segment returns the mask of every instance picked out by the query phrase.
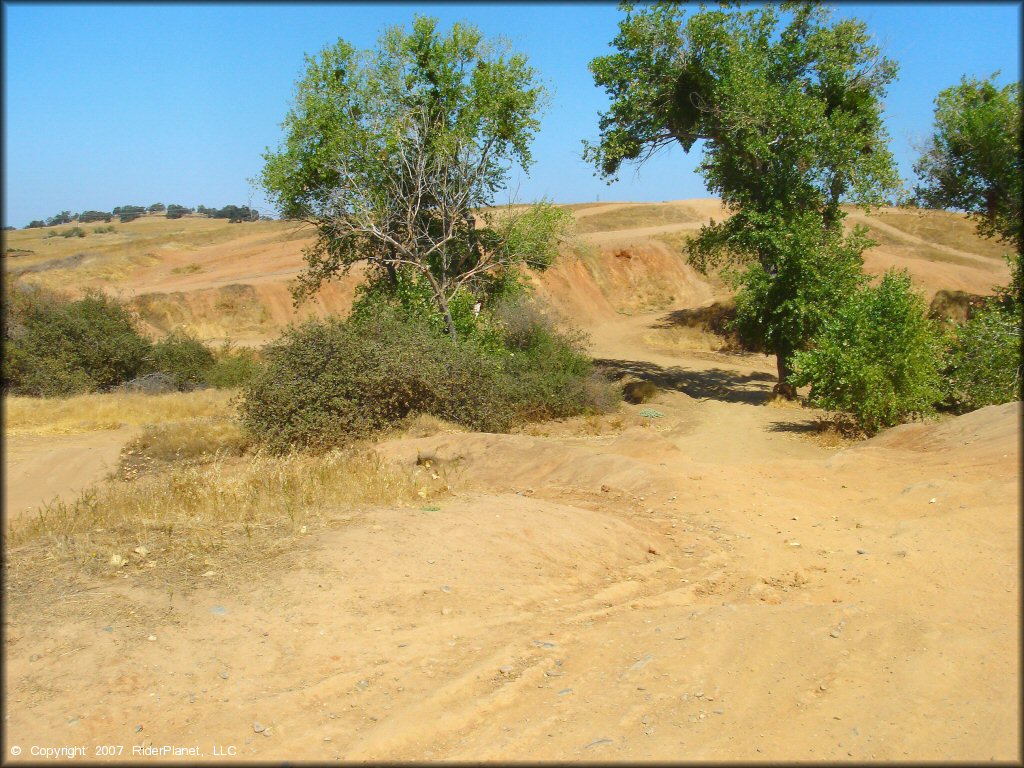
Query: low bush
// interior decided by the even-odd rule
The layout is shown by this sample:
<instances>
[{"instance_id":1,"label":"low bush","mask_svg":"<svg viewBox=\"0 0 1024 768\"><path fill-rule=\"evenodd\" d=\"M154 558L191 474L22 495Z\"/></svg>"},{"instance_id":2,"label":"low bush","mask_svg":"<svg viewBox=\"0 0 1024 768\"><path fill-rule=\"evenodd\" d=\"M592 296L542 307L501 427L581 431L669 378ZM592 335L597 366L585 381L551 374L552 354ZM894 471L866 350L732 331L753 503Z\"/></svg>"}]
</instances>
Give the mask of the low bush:
<instances>
[{"instance_id":1,"label":"low bush","mask_svg":"<svg viewBox=\"0 0 1024 768\"><path fill-rule=\"evenodd\" d=\"M257 355L253 350L245 348L235 349L230 343L226 343L216 354L216 358L213 364L206 372L206 383L210 386L217 388L235 388L244 386L255 376L259 369L260 363Z\"/></svg>"},{"instance_id":2,"label":"low bush","mask_svg":"<svg viewBox=\"0 0 1024 768\"><path fill-rule=\"evenodd\" d=\"M490 317L498 328L505 395L512 405L516 421L530 421L551 418L561 418L612 407L614 401L602 391L603 379L594 377L591 360L585 353L585 337L577 331L557 331L554 319L537 304L517 295L498 304Z\"/></svg>"},{"instance_id":3,"label":"low bush","mask_svg":"<svg viewBox=\"0 0 1024 768\"><path fill-rule=\"evenodd\" d=\"M206 384L207 375L215 363L214 353L205 343L185 333L174 331L153 345L150 366L152 370L167 374L173 378L175 386L182 391L188 391Z\"/></svg>"},{"instance_id":4,"label":"low bush","mask_svg":"<svg viewBox=\"0 0 1024 768\"><path fill-rule=\"evenodd\" d=\"M481 320L482 333L464 335L457 342L427 323L382 304L375 313L364 312L347 320L312 321L288 329L281 339L265 348L266 363L244 389L239 408L243 425L258 442L278 453L293 447L320 449L340 445L396 427L411 414L424 414L479 431L508 431L516 422L551 417L562 417L610 407L615 402L608 383L594 378L579 337L557 331L542 312L525 318L509 307Z\"/></svg>"},{"instance_id":5,"label":"low bush","mask_svg":"<svg viewBox=\"0 0 1024 768\"><path fill-rule=\"evenodd\" d=\"M83 298L73 301L62 295L34 287L22 287L16 284L10 289L4 309L4 341L3 382L5 391L15 394L58 396L96 391L117 385L136 376L142 369L150 352L150 343L136 331L133 318L123 306L99 292L87 292Z\"/></svg>"},{"instance_id":6,"label":"low bush","mask_svg":"<svg viewBox=\"0 0 1024 768\"><path fill-rule=\"evenodd\" d=\"M281 339L265 348L266 365L246 387L238 409L245 429L273 452L283 452L292 447L321 449L338 445L385 430L415 411L487 431L507 429L511 422L510 408L499 385L500 365L467 345L460 345L422 325L405 322L389 313L350 322L336 320L312 321L287 329Z\"/></svg>"},{"instance_id":7,"label":"low bush","mask_svg":"<svg viewBox=\"0 0 1024 768\"><path fill-rule=\"evenodd\" d=\"M927 315L927 307L921 297L912 291L909 275L905 272L888 271L877 287L866 286L859 289L840 305L834 314L825 319L810 348L794 355L794 376L789 381L796 386L811 385L809 402L818 407L850 413L860 427L870 434L915 417L931 414L942 395L939 371L942 359L941 338Z\"/></svg>"},{"instance_id":8,"label":"low bush","mask_svg":"<svg viewBox=\"0 0 1024 768\"><path fill-rule=\"evenodd\" d=\"M1019 398L1022 377L1021 346L1021 315L994 299L974 313L973 317L962 325L951 329L947 336L948 351L945 372L947 403L956 412L964 412L990 405L1006 403Z\"/></svg>"}]
</instances>

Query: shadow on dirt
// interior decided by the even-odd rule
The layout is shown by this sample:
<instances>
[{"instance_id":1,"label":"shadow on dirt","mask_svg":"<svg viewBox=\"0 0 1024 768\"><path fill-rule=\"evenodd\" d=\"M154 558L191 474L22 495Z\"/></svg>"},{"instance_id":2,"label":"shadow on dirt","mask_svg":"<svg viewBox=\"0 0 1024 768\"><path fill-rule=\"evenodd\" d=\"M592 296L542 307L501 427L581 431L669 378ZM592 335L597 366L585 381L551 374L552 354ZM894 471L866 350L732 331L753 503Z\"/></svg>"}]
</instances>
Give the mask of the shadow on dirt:
<instances>
[{"instance_id":1,"label":"shadow on dirt","mask_svg":"<svg viewBox=\"0 0 1024 768\"><path fill-rule=\"evenodd\" d=\"M772 396L772 387L777 377L766 373L756 372L746 375L722 369L691 371L677 367L665 368L649 362L606 359L598 359L594 361L598 370L617 382L628 376L635 380L649 381L661 389L680 391L694 398L706 398L731 402L740 402L758 405L766 403Z\"/></svg>"},{"instance_id":2,"label":"shadow on dirt","mask_svg":"<svg viewBox=\"0 0 1024 768\"><path fill-rule=\"evenodd\" d=\"M738 334L729 326L736 316L736 306L731 302L716 302L706 306L678 309L661 316L650 327L654 329L669 329L677 327L694 328L719 336L722 340L723 350L730 352L749 351L741 341Z\"/></svg>"},{"instance_id":3,"label":"shadow on dirt","mask_svg":"<svg viewBox=\"0 0 1024 768\"><path fill-rule=\"evenodd\" d=\"M823 432L825 428L820 420L808 420L806 421L778 422L772 423L767 427L768 431L775 432L803 434L815 434Z\"/></svg>"}]
</instances>

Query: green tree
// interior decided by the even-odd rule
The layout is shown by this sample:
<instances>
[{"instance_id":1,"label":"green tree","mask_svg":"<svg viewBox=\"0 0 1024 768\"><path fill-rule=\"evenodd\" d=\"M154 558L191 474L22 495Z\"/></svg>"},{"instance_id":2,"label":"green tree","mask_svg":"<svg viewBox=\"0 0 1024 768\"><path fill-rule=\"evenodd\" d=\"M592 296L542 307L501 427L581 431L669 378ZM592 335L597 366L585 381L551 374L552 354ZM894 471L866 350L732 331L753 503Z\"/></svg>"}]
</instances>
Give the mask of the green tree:
<instances>
[{"instance_id":1,"label":"green tree","mask_svg":"<svg viewBox=\"0 0 1024 768\"><path fill-rule=\"evenodd\" d=\"M922 155L913 168L922 181L914 188L918 202L925 206L963 210L976 221L980 234L1010 242L1019 253L1024 245L1022 241L1022 221L1024 214L1024 160L1021 153L1024 130L1021 120L1021 82L999 88L994 84L997 73L984 80L963 77L959 85L941 91L936 100L934 133L924 146Z\"/></svg>"},{"instance_id":2,"label":"green tree","mask_svg":"<svg viewBox=\"0 0 1024 768\"><path fill-rule=\"evenodd\" d=\"M687 152L702 139L704 154L700 169L710 190L718 194L732 214L727 221L707 224L689 244L690 261L703 271L725 263L743 268L736 276L739 325L777 359L780 395L796 396L789 382L792 354L806 346L824 317L850 295L860 282L861 252L869 243L862 230L843 236L841 202L880 205L900 187L881 117L883 95L896 73L896 64L882 56L862 22L851 20L832 21L829 11L812 2L767 4L748 11L701 8L687 18L675 2L660 2L637 11L628 2L614 44L617 52L592 60L590 67L596 83L608 92L612 105L599 117L600 142L584 142L584 155L604 176L614 178L624 161L646 162L661 149L678 143Z\"/></svg>"},{"instance_id":3,"label":"green tree","mask_svg":"<svg viewBox=\"0 0 1024 768\"><path fill-rule=\"evenodd\" d=\"M995 84L997 73L983 80L963 77L958 85L942 90L935 101L934 131L914 168L921 181L915 188L916 200L922 205L963 210L975 221L979 234L1011 244L1015 253L1006 255L1012 272L1009 286L996 288L996 295L963 326L950 330L946 370L949 402L958 411L1011 401L1019 397L1022 375L1021 350L1024 285L1021 263L1024 246L1024 169L1021 82L1016 82L999 89Z\"/></svg>"},{"instance_id":4,"label":"green tree","mask_svg":"<svg viewBox=\"0 0 1024 768\"><path fill-rule=\"evenodd\" d=\"M512 53L505 42L485 40L477 28L457 22L446 35L438 31L435 19L416 17L410 33L398 26L385 30L375 51L359 51L343 40L307 59L305 76L298 82L293 104L284 121L285 140L277 152L267 151L260 182L283 217L308 221L317 228L317 240L305 252L307 267L294 290L297 302L315 292L324 281L362 261L370 264L370 281L398 287L400 270L426 286L451 338L458 337L450 306L464 293L485 299L490 277L524 262L541 269L549 265L556 251L554 243L569 219L567 212L544 204L505 216L479 209L491 207L497 194L505 188L513 162L526 169L533 163L529 145L539 126L538 113L546 94L524 56Z\"/></svg>"},{"instance_id":5,"label":"green tree","mask_svg":"<svg viewBox=\"0 0 1024 768\"><path fill-rule=\"evenodd\" d=\"M872 434L883 427L895 425L916 416L928 416L942 396L940 369L942 362L942 341L937 329L927 315L927 307L922 297L913 292L909 274L889 270L877 287L864 285L821 322L810 349L797 352L794 357L795 373L792 380L797 386L811 384L809 402L815 406L851 413L861 428Z\"/></svg>"}]
</instances>

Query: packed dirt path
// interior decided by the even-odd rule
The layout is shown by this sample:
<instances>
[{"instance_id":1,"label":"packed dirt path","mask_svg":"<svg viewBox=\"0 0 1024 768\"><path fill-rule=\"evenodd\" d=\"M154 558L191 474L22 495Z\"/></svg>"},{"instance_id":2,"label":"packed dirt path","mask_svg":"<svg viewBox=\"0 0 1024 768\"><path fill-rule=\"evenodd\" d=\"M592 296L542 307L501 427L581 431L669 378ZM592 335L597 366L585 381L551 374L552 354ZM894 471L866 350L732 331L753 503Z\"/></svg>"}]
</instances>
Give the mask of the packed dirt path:
<instances>
[{"instance_id":1,"label":"packed dirt path","mask_svg":"<svg viewBox=\"0 0 1024 768\"><path fill-rule=\"evenodd\" d=\"M117 467L121 449L138 430L130 428L73 435L23 435L5 436L4 445L5 458L4 495L5 520L10 521L32 513L42 505L58 500L70 502L83 491L101 481Z\"/></svg>"},{"instance_id":2,"label":"packed dirt path","mask_svg":"<svg viewBox=\"0 0 1024 768\"><path fill-rule=\"evenodd\" d=\"M764 356L669 352L648 342L663 330L665 311L612 318L591 329L596 354L615 374L655 380L663 391L647 405L623 405L621 417L590 430L582 419L506 435L448 432L380 443L379 453L403 468L429 452L455 492L423 508L370 508L342 514L260 583L218 583L185 595L144 589L129 578L110 578L36 614L7 611L5 753L39 747L114 745L125 759L150 759L133 748L181 746L208 760L546 760L598 762L749 760L1019 760L1019 403L931 423L898 427L870 441L830 447L811 438L814 411L771 405L772 361Z\"/></svg>"}]
</instances>

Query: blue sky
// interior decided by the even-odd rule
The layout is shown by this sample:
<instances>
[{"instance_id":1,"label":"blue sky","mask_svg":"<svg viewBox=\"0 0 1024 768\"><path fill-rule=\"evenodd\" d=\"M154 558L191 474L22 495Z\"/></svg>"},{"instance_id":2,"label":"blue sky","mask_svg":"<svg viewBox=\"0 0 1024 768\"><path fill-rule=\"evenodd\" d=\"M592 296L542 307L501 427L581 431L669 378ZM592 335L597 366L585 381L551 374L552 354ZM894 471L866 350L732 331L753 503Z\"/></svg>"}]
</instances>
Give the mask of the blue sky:
<instances>
[{"instance_id":1,"label":"blue sky","mask_svg":"<svg viewBox=\"0 0 1024 768\"><path fill-rule=\"evenodd\" d=\"M187 205L265 204L247 181L261 169L263 150L281 141L280 125L303 67L303 53L315 53L341 36L360 48L372 47L383 26L409 23L415 13L436 16L445 27L461 19L477 24L487 36L503 35L531 59L553 94L534 148L535 164L529 176L515 181L520 201L545 196L558 202L605 200L657 201L709 195L695 170L700 153L673 149L608 187L581 159L581 138L597 138L597 113L607 104L603 93L593 83L586 64L608 50L622 14L613 3L424 4L57 4L4 2L4 183L3 222L20 227L63 210L110 209L121 204L177 203ZM888 56L900 62L900 75L887 97L887 123L902 176L910 179L914 144L928 135L936 93L967 75L986 76L1001 69L1000 84L1019 80L1021 6L1017 3L841 3L836 13L865 20Z\"/></svg>"}]
</instances>

